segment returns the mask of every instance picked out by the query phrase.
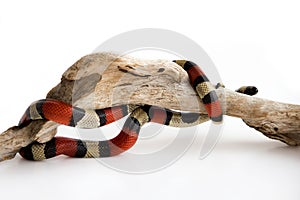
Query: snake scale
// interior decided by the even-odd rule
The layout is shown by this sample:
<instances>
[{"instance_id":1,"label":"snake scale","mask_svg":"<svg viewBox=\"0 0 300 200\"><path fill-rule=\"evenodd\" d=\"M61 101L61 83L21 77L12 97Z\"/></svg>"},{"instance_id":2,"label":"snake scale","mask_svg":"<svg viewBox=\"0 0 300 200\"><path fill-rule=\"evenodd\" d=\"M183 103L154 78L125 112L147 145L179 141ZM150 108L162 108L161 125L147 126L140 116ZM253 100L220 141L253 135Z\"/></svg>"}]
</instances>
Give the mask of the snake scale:
<instances>
[{"instance_id":1,"label":"snake scale","mask_svg":"<svg viewBox=\"0 0 300 200\"><path fill-rule=\"evenodd\" d=\"M31 104L27 109L20 121L18 126L25 126L33 120L44 119L53 121L68 126L83 128L95 128L104 126L129 115L125 122L122 129L118 135L110 140L100 141L85 141L77 139L62 137L55 137L45 143L34 142L20 149L19 154L24 158L28 160L42 160L54 157L62 154L72 157L84 158L97 157L107 157L117 155L129 149L136 143L141 127L148 122L152 122L175 127L187 127L197 125L208 120L208 116L213 122L221 122L223 118L223 114L220 102L215 90L219 85L214 87L199 66L190 61L180 60L173 61L183 68L187 72L192 86L199 96L205 107L207 114L191 113L180 112L150 105L121 105L108 108L93 110L87 110L76 107L54 99L45 99L37 101ZM235 91L253 96L257 92L256 87L252 86L245 86Z\"/></svg>"}]
</instances>

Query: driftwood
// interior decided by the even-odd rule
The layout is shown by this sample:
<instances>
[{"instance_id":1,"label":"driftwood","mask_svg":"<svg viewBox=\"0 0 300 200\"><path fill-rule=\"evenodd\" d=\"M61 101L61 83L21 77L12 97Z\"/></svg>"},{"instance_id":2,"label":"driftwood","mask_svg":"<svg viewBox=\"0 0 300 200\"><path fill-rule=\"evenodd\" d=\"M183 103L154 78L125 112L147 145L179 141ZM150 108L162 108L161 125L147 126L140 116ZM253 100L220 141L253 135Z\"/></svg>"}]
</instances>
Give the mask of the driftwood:
<instances>
[{"instance_id":1,"label":"driftwood","mask_svg":"<svg viewBox=\"0 0 300 200\"><path fill-rule=\"evenodd\" d=\"M78 61L67 70L63 75L60 83L48 93L47 98L52 98L64 101L82 108L95 109L110 107L114 105L129 104L149 104L176 110L196 112L206 114L204 107L193 89L191 87L186 72L174 63L164 60L143 60L130 57L123 57L108 53L98 53L85 56ZM220 88L217 91L226 115L241 118L249 126L254 128L270 138L279 140L289 145L295 146L300 144L300 105L296 105L286 104L249 96L237 93L228 89ZM10 159L14 157L21 147L26 146L33 141L45 142L51 139L56 133L59 124L52 122L43 120L31 121L28 126L21 128L17 126L10 128L0 135L0 160Z\"/></svg>"}]
</instances>

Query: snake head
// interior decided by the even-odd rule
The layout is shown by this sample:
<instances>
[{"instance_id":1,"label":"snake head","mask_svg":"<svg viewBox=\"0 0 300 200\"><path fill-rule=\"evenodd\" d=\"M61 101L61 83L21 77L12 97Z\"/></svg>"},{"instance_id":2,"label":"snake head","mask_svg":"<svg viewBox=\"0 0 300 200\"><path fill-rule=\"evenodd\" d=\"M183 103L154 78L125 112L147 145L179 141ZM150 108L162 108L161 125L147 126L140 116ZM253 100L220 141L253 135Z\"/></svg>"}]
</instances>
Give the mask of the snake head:
<instances>
[{"instance_id":1,"label":"snake head","mask_svg":"<svg viewBox=\"0 0 300 200\"><path fill-rule=\"evenodd\" d=\"M236 92L241 93L252 96L258 93L258 91L257 87L253 86L244 86L240 87L240 88L236 90Z\"/></svg>"}]
</instances>

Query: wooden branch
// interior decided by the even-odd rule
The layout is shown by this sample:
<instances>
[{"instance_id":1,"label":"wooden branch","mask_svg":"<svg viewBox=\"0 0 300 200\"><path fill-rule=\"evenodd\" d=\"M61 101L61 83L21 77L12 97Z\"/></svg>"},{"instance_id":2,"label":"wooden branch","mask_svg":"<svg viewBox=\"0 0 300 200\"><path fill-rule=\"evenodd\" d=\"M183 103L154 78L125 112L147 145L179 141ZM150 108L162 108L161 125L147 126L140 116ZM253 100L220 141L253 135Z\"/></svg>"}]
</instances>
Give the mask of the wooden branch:
<instances>
[{"instance_id":1,"label":"wooden branch","mask_svg":"<svg viewBox=\"0 0 300 200\"><path fill-rule=\"evenodd\" d=\"M226 104L226 115L241 118L249 126L256 129L262 133L266 136L273 139L279 140L289 145L294 146L300 145L300 105L287 104L245 95L226 90L225 93L219 94L222 100L226 99L226 102L223 102L224 107Z\"/></svg>"},{"instance_id":2,"label":"wooden branch","mask_svg":"<svg viewBox=\"0 0 300 200\"><path fill-rule=\"evenodd\" d=\"M120 57L117 55L109 53L98 53L85 56L78 61L67 70L63 75L60 83L48 93L47 98L52 98L64 101L82 108L97 109L109 107L114 105L129 104L149 104L176 110L196 112L207 114L197 95L190 85L186 72L180 67L172 62L164 60L143 60L130 57ZM219 88L217 91L226 115L241 118L249 126L254 128L270 138L279 140L289 145L300 145L300 105L296 105L286 104L249 96L237 93L228 89ZM45 142L51 139L55 135L58 124L43 120L39 120L32 122L24 128L12 127L0 135L0 160L10 159L14 157L21 147L26 146L33 141Z\"/></svg>"},{"instance_id":3,"label":"wooden branch","mask_svg":"<svg viewBox=\"0 0 300 200\"><path fill-rule=\"evenodd\" d=\"M38 120L30 123L28 126L21 128L17 126L12 127L5 131L0 135L0 161L1 161L14 158L15 154L21 149L19 148L26 146L36 140L43 139L41 140L47 141L51 139L56 133L57 124L53 122L42 120Z\"/></svg>"}]
</instances>

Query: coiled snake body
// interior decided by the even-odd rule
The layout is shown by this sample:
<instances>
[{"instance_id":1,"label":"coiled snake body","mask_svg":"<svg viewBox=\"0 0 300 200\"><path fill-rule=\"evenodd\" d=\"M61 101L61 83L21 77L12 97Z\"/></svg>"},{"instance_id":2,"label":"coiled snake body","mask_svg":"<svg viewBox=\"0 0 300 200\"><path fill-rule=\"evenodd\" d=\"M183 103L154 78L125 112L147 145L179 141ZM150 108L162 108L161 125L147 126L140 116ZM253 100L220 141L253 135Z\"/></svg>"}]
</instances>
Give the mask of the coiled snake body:
<instances>
[{"instance_id":1,"label":"coiled snake body","mask_svg":"<svg viewBox=\"0 0 300 200\"><path fill-rule=\"evenodd\" d=\"M70 126L84 128L94 128L106 125L124 117L129 115L120 133L115 137L109 140L101 141L86 141L63 137L56 137L45 143L34 142L25 147L21 148L19 152L22 157L29 160L41 160L51 158L63 154L72 157L105 157L117 155L129 149L136 143L140 129L146 122L152 122L175 127L185 127L197 125L208 120L208 116L213 122L221 122L223 115L221 106L216 93L215 88L210 82L199 66L190 61L180 60L176 60L175 62L182 67L188 73L191 84L201 99L207 111L208 115L196 113L185 113L177 112L164 108L148 105L122 105L109 108L94 110L86 110L76 107L70 105L60 101L52 99L46 99L35 102L27 109L20 121L19 126L25 126L33 120L42 119L52 120L58 123ZM247 89L243 87L236 91L252 95L257 92L255 86Z\"/></svg>"}]
</instances>

